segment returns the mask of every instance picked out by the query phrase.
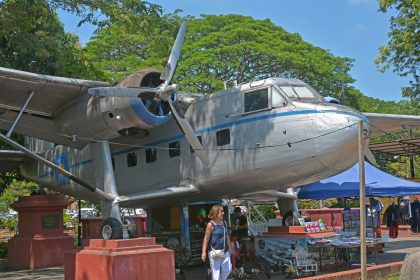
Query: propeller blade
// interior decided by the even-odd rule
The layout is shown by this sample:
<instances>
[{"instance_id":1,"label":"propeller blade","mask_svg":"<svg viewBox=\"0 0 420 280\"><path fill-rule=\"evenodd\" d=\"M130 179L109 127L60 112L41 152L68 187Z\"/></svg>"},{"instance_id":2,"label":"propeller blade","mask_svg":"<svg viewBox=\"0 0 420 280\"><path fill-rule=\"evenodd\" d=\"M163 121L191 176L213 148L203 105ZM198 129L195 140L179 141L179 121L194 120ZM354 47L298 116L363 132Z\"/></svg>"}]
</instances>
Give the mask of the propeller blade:
<instances>
[{"instance_id":1,"label":"propeller blade","mask_svg":"<svg viewBox=\"0 0 420 280\"><path fill-rule=\"evenodd\" d=\"M366 146L364 148L364 154L366 158L367 158L370 163L375 164L376 164L376 160L373 154L370 149Z\"/></svg>"},{"instance_id":2,"label":"propeller blade","mask_svg":"<svg viewBox=\"0 0 420 280\"><path fill-rule=\"evenodd\" d=\"M186 24L185 22L181 24L180 30L179 30L175 41L169 58L167 63L160 77L160 79L165 81L164 84L165 86L170 84L171 81L175 72L178 60L180 56L182 47L186 32Z\"/></svg>"},{"instance_id":3,"label":"propeller blade","mask_svg":"<svg viewBox=\"0 0 420 280\"><path fill-rule=\"evenodd\" d=\"M168 100L169 106L170 104L171 111L177 122L179 126L183 132L188 142L197 155L206 167L209 163L209 159L203 147L188 121L181 117L180 117L173 104L172 105L172 100Z\"/></svg>"},{"instance_id":4,"label":"propeller blade","mask_svg":"<svg viewBox=\"0 0 420 280\"><path fill-rule=\"evenodd\" d=\"M190 145L205 166L209 165L209 158L205 152L203 147L194 132L189 122L180 116L174 106L170 97L170 95L178 90L178 87L175 85L170 86L171 81L175 72L180 55L186 32L186 23L183 23L179 30L170 55L167 63L160 77L164 82L160 87L160 92L158 93L158 97L168 102L170 106L172 113Z\"/></svg>"},{"instance_id":5,"label":"propeller blade","mask_svg":"<svg viewBox=\"0 0 420 280\"><path fill-rule=\"evenodd\" d=\"M154 88L149 88L145 87L139 88L112 87L99 87L95 88L91 88L87 90L90 95L104 97L125 97L132 98L153 99L157 96L158 89Z\"/></svg>"}]
</instances>

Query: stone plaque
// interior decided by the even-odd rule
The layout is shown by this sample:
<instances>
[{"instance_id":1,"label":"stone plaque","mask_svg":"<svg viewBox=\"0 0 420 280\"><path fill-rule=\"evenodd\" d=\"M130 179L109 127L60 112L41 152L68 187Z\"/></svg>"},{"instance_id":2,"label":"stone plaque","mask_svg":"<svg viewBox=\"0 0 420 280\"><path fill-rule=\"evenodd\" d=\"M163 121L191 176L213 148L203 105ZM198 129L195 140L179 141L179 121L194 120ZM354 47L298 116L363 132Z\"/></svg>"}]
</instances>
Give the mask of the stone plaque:
<instances>
[{"instance_id":1,"label":"stone plaque","mask_svg":"<svg viewBox=\"0 0 420 280\"><path fill-rule=\"evenodd\" d=\"M47 215L41 215L41 221L42 229L58 229L59 227L59 215L57 214L51 214Z\"/></svg>"}]
</instances>

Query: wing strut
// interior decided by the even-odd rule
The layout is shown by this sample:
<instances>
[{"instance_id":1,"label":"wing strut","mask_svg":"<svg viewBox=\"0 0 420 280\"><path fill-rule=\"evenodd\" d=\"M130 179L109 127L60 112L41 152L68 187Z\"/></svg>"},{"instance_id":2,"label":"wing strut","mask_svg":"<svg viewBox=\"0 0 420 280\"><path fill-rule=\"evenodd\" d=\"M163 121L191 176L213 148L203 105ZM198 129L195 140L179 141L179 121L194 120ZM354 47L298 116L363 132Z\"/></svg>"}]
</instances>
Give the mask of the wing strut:
<instances>
[{"instance_id":1,"label":"wing strut","mask_svg":"<svg viewBox=\"0 0 420 280\"><path fill-rule=\"evenodd\" d=\"M0 133L0 140L13 147L21 151L29 157L37 161L42 163L51 168L55 170L61 174L77 183L91 191L96 193L107 200L114 200L115 196L106 193L82 179L76 176L70 172L62 168L50 161L33 152L6 136Z\"/></svg>"},{"instance_id":2,"label":"wing strut","mask_svg":"<svg viewBox=\"0 0 420 280\"><path fill-rule=\"evenodd\" d=\"M35 93L34 91L31 91L28 97L28 98L22 108L11 127L8 131L6 135L9 139L15 127L19 121L22 115L29 103Z\"/></svg>"},{"instance_id":3,"label":"wing strut","mask_svg":"<svg viewBox=\"0 0 420 280\"><path fill-rule=\"evenodd\" d=\"M76 176L70 172L64 169L50 161L31 151L10 138L11 134L18 123L22 115L29 103L35 93L34 91L31 91L26 101L18 115L16 119L8 131L6 135L0 134L0 140L12 146L21 151L29 157L39 162L40 162L53 169L70 179L91 191L95 192L107 200L114 200L115 196L106 193L94 186L82 179Z\"/></svg>"}]
</instances>

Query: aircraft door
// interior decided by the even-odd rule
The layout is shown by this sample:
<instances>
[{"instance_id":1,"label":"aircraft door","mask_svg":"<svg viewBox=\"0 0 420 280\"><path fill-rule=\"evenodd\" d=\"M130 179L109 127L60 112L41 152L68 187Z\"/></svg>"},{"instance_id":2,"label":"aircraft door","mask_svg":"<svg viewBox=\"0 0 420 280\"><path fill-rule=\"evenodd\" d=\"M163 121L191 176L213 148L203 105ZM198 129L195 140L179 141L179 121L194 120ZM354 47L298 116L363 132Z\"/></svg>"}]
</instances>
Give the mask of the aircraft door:
<instances>
[{"instance_id":1,"label":"aircraft door","mask_svg":"<svg viewBox=\"0 0 420 280\"><path fill-rule=\"evenodd\" d=\"M267 164L267 160L270 156L266 154L267 150L260 148L270 144L270 138L274 129L273 120L270 118L272 114L273 104L277 107L283 107L287 103L283 97L279 94L275 96L272 95L273 87L264 87L256 87L241 93L242 96L243 108L242 114L235 116L231 130L232 140L232 145L233 149L230 151L226 151L228 163L228 171L230 176L234 178L236 175L246 171L258 169L258 167ZM235 178L236 182L241 178Z\"/></svg>"}]
</instances>

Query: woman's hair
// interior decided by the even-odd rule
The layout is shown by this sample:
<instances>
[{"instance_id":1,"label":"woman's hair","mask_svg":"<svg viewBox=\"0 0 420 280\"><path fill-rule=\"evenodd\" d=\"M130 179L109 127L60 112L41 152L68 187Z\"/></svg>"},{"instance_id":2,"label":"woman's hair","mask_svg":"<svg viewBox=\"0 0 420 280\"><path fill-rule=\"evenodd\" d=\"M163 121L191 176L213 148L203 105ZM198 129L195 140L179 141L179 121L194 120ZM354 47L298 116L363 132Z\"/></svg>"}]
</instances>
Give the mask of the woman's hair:
<instances>
[{"instance_id":1,"label":"woman's hair","mask_svg":"<svg viewBox=\"0 0 420 280\"><path fill-rule=\"evenodd\" d=\"M223 207L220 205L213 205L208 215L208 218L213 220L217 218L218 213L223 210Z\"/></svg>"}]
</instances>

